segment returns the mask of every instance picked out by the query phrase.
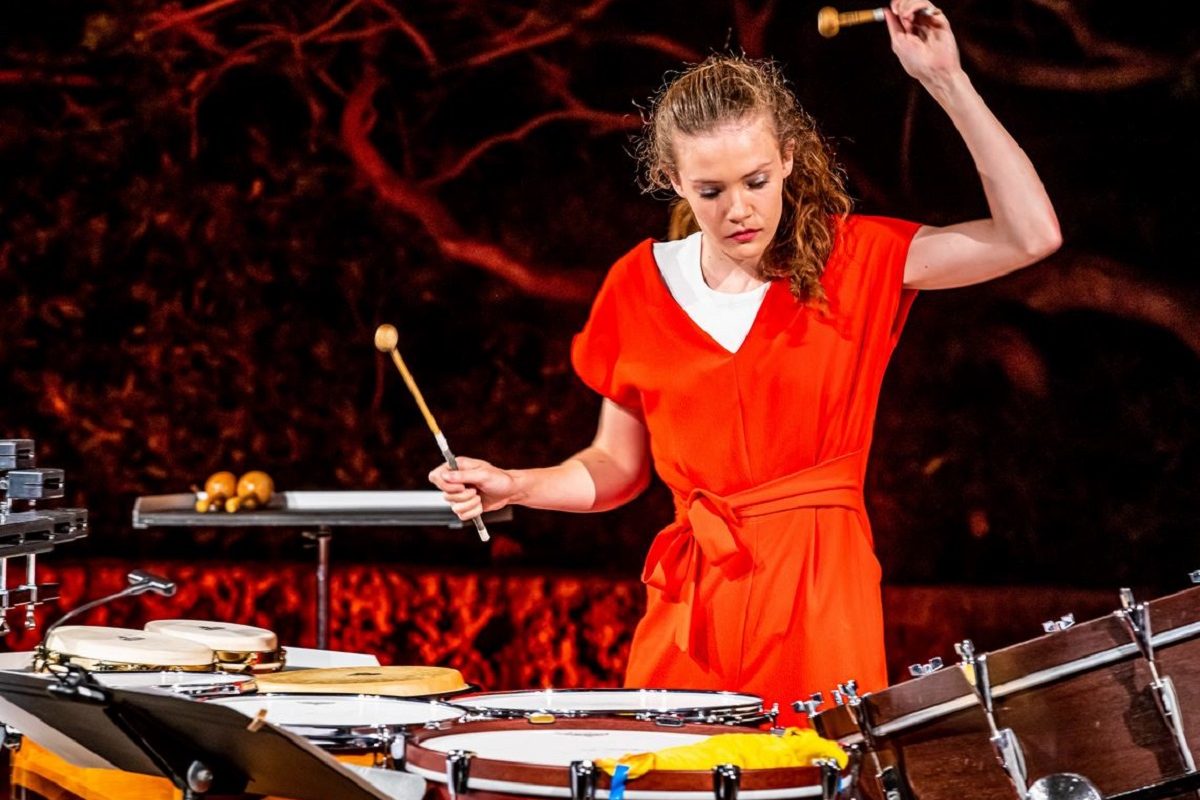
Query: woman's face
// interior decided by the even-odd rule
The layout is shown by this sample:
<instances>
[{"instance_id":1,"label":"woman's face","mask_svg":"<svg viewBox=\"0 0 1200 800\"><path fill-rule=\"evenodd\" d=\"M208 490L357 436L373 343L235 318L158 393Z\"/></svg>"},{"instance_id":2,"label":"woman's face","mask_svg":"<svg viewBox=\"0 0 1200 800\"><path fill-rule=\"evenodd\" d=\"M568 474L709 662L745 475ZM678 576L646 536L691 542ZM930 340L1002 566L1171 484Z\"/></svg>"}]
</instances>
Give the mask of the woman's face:
<instances>
[{"instance_id":1,"label":"woman's face","mask_svg":"<svg viewBox=\"0 0 1200 800\"><path fill-rule=\"evenodd\" d=\"M675 134L673 148L678 172L671 181L675 191L688 202L703 233L709 254L734 263L750 271L756 270L775 234L781 218L783 184L793 165L790 147L783 153L768 117L761 114L694 136Z\"/></svg>"}]
</instances>

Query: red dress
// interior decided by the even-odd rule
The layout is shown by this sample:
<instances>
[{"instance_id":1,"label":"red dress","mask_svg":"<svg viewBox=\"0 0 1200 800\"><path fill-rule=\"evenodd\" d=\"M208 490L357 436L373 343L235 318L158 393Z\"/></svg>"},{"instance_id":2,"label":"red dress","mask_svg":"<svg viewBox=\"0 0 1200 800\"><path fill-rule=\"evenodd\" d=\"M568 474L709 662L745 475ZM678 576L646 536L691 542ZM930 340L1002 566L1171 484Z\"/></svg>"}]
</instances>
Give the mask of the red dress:
<instances>
[{"instance_id":1,"label":"red dress","mask_svg":"<svg viewBox=\"0 0 1200 800\"><path fill-rule=\"evenodd\" d=\"M879 568L863 503L862 482L882 378L915 292L902 289L904 265L917 224L892 219L852 216L843 226L822 278L829 304L827 314L794 300L785 281L773 281L743 345L732 354L698 327L672 297L653 259L651 241L644 241L614 265L600 290L586 326L573 343L572 360L578 374L592 389L641 415L649 431L654 468L675 496L676 519L653 540L642 576L648 591L648 608L634 635L626 678L627 686L743 691L780 704L782 723L797 724L790 703L854 677L865 692L886 686Z\"/></svg>"}]
</instances>

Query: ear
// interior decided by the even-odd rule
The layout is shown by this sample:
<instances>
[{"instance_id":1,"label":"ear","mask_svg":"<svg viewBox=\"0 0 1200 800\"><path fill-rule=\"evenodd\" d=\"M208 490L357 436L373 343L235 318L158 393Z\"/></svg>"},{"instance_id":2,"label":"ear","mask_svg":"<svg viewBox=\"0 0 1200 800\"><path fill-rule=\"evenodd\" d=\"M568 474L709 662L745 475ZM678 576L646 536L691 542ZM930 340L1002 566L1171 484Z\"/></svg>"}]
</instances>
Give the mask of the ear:
<instances>
[{"instance_id":1,"label":"ear","mask_svg":"<svg viewBox=\"0 0 1200 800\"><path fill-rule=\"evenodd\" d=\"M782 157L783 173L784 179L791 174L794 164L795 140L790 140L782 147Z\"/></svg>"}]
</instances>

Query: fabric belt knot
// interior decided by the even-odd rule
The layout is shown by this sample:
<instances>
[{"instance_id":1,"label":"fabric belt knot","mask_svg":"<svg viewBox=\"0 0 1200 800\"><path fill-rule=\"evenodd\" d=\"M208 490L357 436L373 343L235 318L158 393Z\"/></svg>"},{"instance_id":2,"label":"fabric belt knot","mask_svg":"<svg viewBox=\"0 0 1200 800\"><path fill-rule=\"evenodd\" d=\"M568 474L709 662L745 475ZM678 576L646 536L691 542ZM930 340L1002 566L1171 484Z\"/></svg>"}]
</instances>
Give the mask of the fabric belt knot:
<instances>
[{"instance_id":1,"label":"fabric belt knot","mask_svg":"<svg viewBox=\"0 0 1200 800\"><path fill-rule=\"evenodd\" d=\"M656 536L649 550L642 576L642 582L661 591L668 602L679 604L673 631L674 644L685 653L691 650L699 575L702 563L717 567L728 578L737 578L753 566L752 554L739 537L743 520L805 508L836 507L862 509L861 451L856 451L724 497L700 488L693 489L685 496L675 492L676 519ZM769 633L783 633L795 598L785 585L771 595L770 603L788 606L769 616L785 627ZM798 578L802 566L797 559L786 567Z\"/></svg>"}]
</instances>

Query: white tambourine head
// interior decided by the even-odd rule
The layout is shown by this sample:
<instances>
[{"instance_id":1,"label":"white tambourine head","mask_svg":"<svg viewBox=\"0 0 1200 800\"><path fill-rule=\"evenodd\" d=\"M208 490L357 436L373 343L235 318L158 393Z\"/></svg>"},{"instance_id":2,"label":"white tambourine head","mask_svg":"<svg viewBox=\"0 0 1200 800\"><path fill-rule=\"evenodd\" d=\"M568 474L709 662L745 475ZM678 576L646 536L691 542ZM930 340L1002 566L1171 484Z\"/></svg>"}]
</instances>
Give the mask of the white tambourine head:
<instances>
[{"instance_id":1,"label":"white tambourine head","mask_svg":"<svg viewBox=\"0 0 1200 800\"><path fill-rule=\"evenodd\" d=\"M153 665L161 667L195 667L213 664L214 653L212 648L199 643L144 630L99 626L60 626L49 633L44 646L51 653L116 664L141 665Z\"/></svg>"},{"instance_id":2,"label":"white tambourine head","mask_svg":"<svg viewBox=\"0 0 1200 800\"><path fill-rule=\"evenodd\" d=\"M173 619L152 621L145 624L146 631L199 643L217 651L229 651L249 653L270 652L278 649L278 640L275 633L264 628L227 622L198 620Z\"/></svg>"}]
</instances>

